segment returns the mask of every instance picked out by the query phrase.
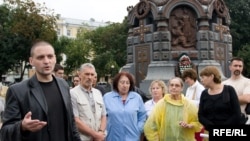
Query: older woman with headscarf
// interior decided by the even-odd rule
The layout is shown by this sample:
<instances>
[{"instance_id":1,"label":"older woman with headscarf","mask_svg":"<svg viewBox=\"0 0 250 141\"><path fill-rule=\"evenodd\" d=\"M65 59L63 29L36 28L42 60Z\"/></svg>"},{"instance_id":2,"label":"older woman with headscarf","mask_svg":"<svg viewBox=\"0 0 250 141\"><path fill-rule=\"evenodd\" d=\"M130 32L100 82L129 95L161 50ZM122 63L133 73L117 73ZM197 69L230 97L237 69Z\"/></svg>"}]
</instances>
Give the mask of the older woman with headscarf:
<instances>
[{"instance_id":1,"label":"older woman with headscarf","mask_svg":"<svg viewBox=\"0 0 250 141\"><path fill-rule=\"evenodd\" d=\"M198 114L197 116L198 108L194 104L194 103L189 100L182 94L183 88L183 82L181 78L176 77L169 80L168 85L169 94L166 94L163 99L160 100L155 106L152 112L146 122L144 128L144 133L148 141L195 141L194 133L200 131L201 127L202 127L198 120Z\"/></svg>"}]
</instances>

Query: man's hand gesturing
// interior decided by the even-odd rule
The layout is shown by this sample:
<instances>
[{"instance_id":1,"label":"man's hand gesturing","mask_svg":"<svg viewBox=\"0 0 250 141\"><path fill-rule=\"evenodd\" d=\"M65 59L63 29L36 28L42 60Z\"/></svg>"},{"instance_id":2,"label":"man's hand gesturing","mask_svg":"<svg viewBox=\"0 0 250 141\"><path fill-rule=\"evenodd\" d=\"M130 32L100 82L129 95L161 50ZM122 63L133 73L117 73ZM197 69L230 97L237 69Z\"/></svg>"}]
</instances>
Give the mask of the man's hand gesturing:
<instances>
[{"instance_id":1,"label":"man's hand gesturing","mask_svg":"<svg viewBox=\"0 0 250 141\"><path fill-rule=\"evenodd\" d=\"M33 132L35 132L41 129L48 124L46 123L48 122L41 121L36 119L32 120L31 117L32 113L30 112L28 112L25 116L23 120L22 119L21 128L23 131L28 131L26 130Z\"/></svg>"}]
</instances>

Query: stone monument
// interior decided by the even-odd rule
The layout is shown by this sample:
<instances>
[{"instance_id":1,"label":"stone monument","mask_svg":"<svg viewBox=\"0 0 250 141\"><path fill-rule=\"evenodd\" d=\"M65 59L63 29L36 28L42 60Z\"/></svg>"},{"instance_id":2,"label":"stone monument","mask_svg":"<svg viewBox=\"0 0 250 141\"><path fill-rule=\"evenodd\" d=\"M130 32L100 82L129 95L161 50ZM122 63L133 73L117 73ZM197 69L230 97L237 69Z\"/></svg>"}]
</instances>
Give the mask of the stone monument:
<instances>
[{"instance_id":1,"label":"stone monument","mask_svg":"<svg viewBox=\"0 0 250 141\"><path fill-rule=\"evenodd\" d=\"M144 92L148 93L148 87L152 80L159 79L166 81L175 76L176 66L178 65L180 56L185 54L196 67L198 72L204 67L208 65L213 65L219 68L223 77L224 78L229 75L228 62L232 55L232 39L229 28L230 20L229 11L223 0L144 0L140 0L136 5L127 7L129 28L127 42L127 63L121 70L128 71L134 75L136 79L136 85L141 88Z\"/></svg>"}]
</instances>

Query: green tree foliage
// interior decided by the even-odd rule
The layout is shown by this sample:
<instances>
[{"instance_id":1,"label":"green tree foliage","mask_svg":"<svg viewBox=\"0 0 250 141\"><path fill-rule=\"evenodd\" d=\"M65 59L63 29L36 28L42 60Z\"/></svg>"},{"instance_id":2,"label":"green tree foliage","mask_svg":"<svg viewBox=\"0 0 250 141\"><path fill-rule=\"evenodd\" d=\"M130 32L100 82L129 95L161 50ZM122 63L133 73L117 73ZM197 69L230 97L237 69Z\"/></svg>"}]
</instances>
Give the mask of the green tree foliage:
<instances>
[{"instance_id":1,"label":"green tree foliage","mask_svg":"<svg viewBox=\"0 0 250 141\"><path fill-rule=\"evenodd\" d=\"M7 62L13 67L17 63L25 62L25 66L28 64L28 60L30 48L35 41L40 40L44 40L52 43L56 41L57 37L55 29L56 25L56 16L53 15L54 13L43 5L41 4L36 4L31 0L3 0L8 7L9 11L8 16L0 22L8 22L8 25L4 24L1 25L3 29L5 42L1 41L1 46L6 46L7 50L13 51L10 56L6 55L9 60L10 58L14 60L14 62ZM23 75L26 67L23 67L20 79L22 80ZM6 67L2 72L6 72L9 68ZM5 60L1 60L0 64L3 64Z\"/></svg>"},{"instance_id":2,"label":"green tree foliage","mask_svg":"<svg viewBox=\"0 0 250 141\"><path fill-rule=\"evenodd\" d=\"M126 20L125 19L123 23L114 23L108 26L98 28L87 35L87 37L91 42L93 45L94 56L93 63L95 65L98 76L104 76L105 74L109 74L113 73L114 74L118 72L119 68L125 65L126 61L126 42L128 30L128 28ZM114 68L110 67L114 64Z\"/></svg>"},{"instance_id":3,"label":"green tree foliage","mask_svg":"<svg viewBox=\"0 0 250 141\"><path fill-rule=\"evenodd\" d=\"M13 38L11 37L14 36L9 33L11 27L9 26L11 22L10 17L9 19L10 14L10 10L8 9L7 5L0 5L0 65L0 76L5 73L8 69L12 67L12 66L16 61L14 57L15 50L12 48L11 47L12 44L9 43L11 43Z\"/></svg>"},{"instance_id":4,"label":"green tree foliage","mask_svg":"<svg viewBox=\"0 0 250 141\"><path fill-rule=\"evenodd\" d=\"M98 77L108 75L113 76L118 71L120 67L116 62L116 60L110 60L110 56L112 56L114 55L110 53L112 52L108 52L108 51L106 52L95 57L95 58L92 62L94 65L98 74ZM113 65L113 69L112 67Z\"/></svg>"},{"instance_id":5,"label":"green tree foliage","mask_svg":"<svg viewBox=\"0 0 250 141\"><path fill-rule=\"evenodd\" d=\"M63 37L59 37L58 40L56 40L53 44L53 46L57 55L56 57L57 63L60 63L63 59L63 57L62 57L65 52L67 46L69 46L72 42L73 39L69 38L65 36L61 36Z\"/></svg>"},{"instance_id":6,"label":"green tree foliage","mask_svg":"<svg viewBox=\"0 0 250 141\"><path fill-rule=\"evenodd\" d=\"M230 12L231 22L230 28L233 41L233 54L237 56L237 52L243 48L248 42L249 44L250 32L250 25L249 27L250 19L250 2L247 0L225 0L225 2Z\"/></svg>"},{"instance_id":7,"label":"green tree foliage","mask_svg":"<svg viewBox=\"0 0 250 141\"><path fill-rule=\"evenodd\" d=\"M91 58L92 49L92 45L90 41L85 37L89 32L89 31L85 29L81 29L81 32L78 34L76 39L71 39L69 43L66 47L65 52L64 52L67 57L65 64L65 70L66 74L71 74L69 73L73 72L79 68L81 64L85 63L86 62L90 62Z\"/></svg>"},{"instance_id":8,"label":"green tree foliage","mask_svg":"<svg viewBox=\"0 0 250 141\"><path fill-rule=\"evenodd\" d=\"M227 6L229 10L231 19L230 31L232 36L232 38L233 44L232 42L233 48L233 55L236 56L242 57L244 60L245 66L244 75L250 77L250 71L245 68L250 68L250 64L249 61L250 61L249 57L250 53L249 47L250 41L249 43L250 33L250 25L249 27L250 19L250 2L247 0L225 0Z\"/></svg>"},{"instance_id":9,"label":"green tree foliage","mask_svg":"<svg viewBox=\"0 0 250 141\"><path fill-rule=\"evenodd\" d=\"M250 69L248 69L250 65L250 56L249 58L250 54L250 44L247 44L243 46L241 50L238 51L237 56L243 58L244 58L244 66L245 64L244 68L243 75L247 77L250 77Z\"/></svg>"}]
</instances>

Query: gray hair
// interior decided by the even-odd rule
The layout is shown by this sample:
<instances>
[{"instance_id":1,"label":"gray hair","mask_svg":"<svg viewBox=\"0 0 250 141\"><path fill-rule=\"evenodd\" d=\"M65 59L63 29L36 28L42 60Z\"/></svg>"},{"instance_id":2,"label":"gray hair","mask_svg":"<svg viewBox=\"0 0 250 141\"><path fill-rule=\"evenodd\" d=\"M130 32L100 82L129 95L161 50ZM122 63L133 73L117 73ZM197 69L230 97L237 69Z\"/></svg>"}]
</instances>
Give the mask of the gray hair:
<instances>
[{"instance_id":1,"label":"gray hair","mask_svg":"<svg viewBox=\"0 0 250 141\"><path fill-rule=\"evenodd\" d=\"M95 71L95 68L93 64L89 63L86 63L82 64L79 71L81 72L86 68L93 68Z\"/></svg>"},{"instance_id":2,"label":"gray hair","mask_svg":"<svg viewBox=\"0 0 250 141\"><path fill-rule=\"evenodd\" d=\"M184 83L182 79L179 77L174 77L172 78L168 81L167 87L168 85L168 88L170 84L173 79L178 79L176 80L180 81L181 87L184 87Z\"/></svg>"}]
</instances>

